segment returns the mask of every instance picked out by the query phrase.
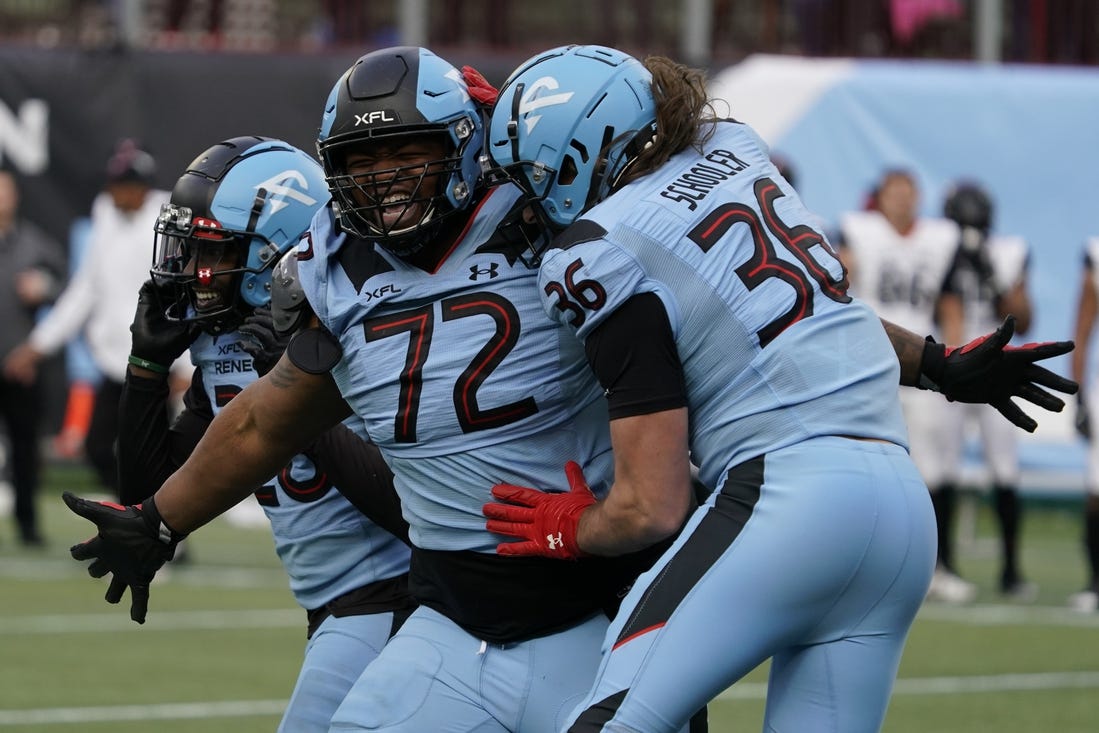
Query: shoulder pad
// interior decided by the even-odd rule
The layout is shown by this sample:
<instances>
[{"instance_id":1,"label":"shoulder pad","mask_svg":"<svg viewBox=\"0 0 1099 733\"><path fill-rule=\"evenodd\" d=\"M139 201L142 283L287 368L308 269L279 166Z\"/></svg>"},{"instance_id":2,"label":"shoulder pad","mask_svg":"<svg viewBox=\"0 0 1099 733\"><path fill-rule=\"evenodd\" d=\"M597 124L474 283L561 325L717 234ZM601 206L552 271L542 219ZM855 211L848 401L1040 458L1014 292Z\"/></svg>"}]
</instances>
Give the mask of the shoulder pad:
<instances>
[{"instance_id":1,"label":"shoulder pad","mask_svg":"<svg viewBox=\"0 0 1099 733\"><path fill-rule=\"evenodd\" d=\"M298 273L298 259L297 248L291 248L277 263L272 273L271 296L270 308L274 327L277 333L284 334L297 330L310 310Z\"/></svg>"}]
</instances>

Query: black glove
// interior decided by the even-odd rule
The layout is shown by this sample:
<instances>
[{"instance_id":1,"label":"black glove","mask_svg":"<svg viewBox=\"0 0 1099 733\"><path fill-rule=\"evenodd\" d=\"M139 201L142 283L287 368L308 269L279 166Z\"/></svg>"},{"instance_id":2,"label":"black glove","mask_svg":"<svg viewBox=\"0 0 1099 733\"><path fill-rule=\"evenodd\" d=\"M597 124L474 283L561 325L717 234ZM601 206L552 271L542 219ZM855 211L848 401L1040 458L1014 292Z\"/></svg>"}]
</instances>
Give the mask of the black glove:
<instances>
[{"instance_id":1,"label":"black glove","mask_svg":"<svg viewBox=\"0 0 1099 733\"><path fill-rule=\"evenodd\" d=\"M137 308L133 322L130 327L132 338L131 354L139 359L160 367L165 371L183 354L199 334L199 327L193 323L168 320L165 316L163 305L152 280L147 280L140 288Z\"/></svg>"},{"instance_id":2,"label":"black glove","mask_svg":"<svg viewBox=\"0 0 1099 733\"><path fill-rule=\"evenodd\" d=\"M1065 354L1075 348L1072 341L1032 343L1019 347L1007 346L1014 332L1015 318L1009 315L995 332L978 338L959 348L949 348L928 336L923 352L920 387L941 392L948 400L969 403L986 403L992 405L1014 424L1032 433L1038 423L1025 414L1011 399L1016 396L1055 413L1064 408L1064 401L1044 390L1042 386L1068 394L1075 394L1078 389L1077 383L1058 375L1034 362Z\"/></svg>"},{"instance_id":3,"label":"black glove","mask_svg":"<svg viewBox=\"0 0 1099 733\"><path fill-rule=\"evenodd\" d=\"M70 547L70 553L75 560L92 560L88 567L88 574L97 579L111 572L112 578L105 596L108 603L118 604L128 586L131 594L130 618L138 623L144 623L149 599L149 586L156 572L174 556L176 546L185 536L170 529L162 520L151 496L141 504L124 507L113 503L90 501L76 496L65 491L62 498L70 510L97 525L98 533L94 538Z\"/></svg>"},{"instance_id":4,"label":"black glove","mask_svg":"<svg viewBox=\"0 0 1099 733\"><path fill-rule=\"evenodd\" d=\"M252 315L248 316L238 330L242 337L241 347L252 356L254 369L261 376L267 374L281 358L292 333L279 334L274 327L270 306L263 306L255 309Z\"/></svg>"},{"instance_id":5,"label":"black glove","mask_svg":"<svg viewBox=\"0 0 1099 733\"><path fill-rule=\"evenodd\" d=\"M1084 438L1090 440L1091 438L1090 417L1086 399L1084 393L1081 391L1077 393L1077 409L1075 417L1075 427L1078 434Z\"/></svg>"}]
</instances>

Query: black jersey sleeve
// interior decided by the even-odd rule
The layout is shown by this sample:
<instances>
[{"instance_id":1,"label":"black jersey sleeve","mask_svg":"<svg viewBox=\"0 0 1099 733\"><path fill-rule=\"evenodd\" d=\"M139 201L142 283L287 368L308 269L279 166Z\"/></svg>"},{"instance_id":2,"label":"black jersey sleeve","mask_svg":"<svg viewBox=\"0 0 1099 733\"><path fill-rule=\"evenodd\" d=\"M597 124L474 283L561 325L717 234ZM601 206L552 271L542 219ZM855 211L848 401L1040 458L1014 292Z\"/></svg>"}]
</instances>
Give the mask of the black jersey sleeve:
<instances>
[{"instance_id":1,"label":"black jersey sleeve","mask_svg":"<svg viewBox=\"0 0 1099 733\"><path fill-rule=\"evenodd\" d=\"M127 374L119 405L118 463L119 469L119 499L124 504L136 504L153 494L160 486L189 456L212 418L212 413L203 388L200 370L195 370L191 385L184 398L184 410L170 426L169 389L166 379L148 379Z\"/></svg>"},{"instance_id":2,"label":"black jersey sleeve","mask_svg":"<svg viewBox=\"0 0 1099 733\"><path fill-rule=\"evenodd\" d=\"M409 540L407 523L402 516L400 503L394 487L393 474L375 445L364 440L344 425L340 424L324 432L305 452L314 463L324 471L335 486L345 498L369 519L407 544Z\"/></svg>"},{"instance_id":3,"label":"black jersey sleeve","mask_svg":"<svg viewBox=\"0 0 1099 733\"><path fill-rule=\"evenodd\" d=\"M592 331L585 343L587 358L607 397L611 419L647 414L687 406L685 383L682 368L668 316L659 297L651 292L633 296L618 308L607 320Z\"/></svg>"}]
</instances>

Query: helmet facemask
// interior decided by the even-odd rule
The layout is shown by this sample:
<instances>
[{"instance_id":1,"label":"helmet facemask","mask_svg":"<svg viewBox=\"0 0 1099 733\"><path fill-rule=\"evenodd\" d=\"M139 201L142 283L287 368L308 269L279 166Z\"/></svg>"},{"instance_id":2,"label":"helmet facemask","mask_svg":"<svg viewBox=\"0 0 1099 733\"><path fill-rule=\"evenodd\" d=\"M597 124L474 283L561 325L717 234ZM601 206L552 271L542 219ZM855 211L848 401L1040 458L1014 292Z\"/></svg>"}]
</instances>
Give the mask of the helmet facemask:
<instances>
[{"instance_id":1,"label":"helmet facemask","mask_svg":"<svg viewBox=\"0 0 1099 733\"><path fill-rule=\"evenodd\" d=\"M452 198L462 201L468 199L470 192L459 176L463 162L461 150L454 147L445 134L417 133L354 141L329 148L326 153L335 173L328 176L329 186L334 195L341 228L362 238L376 241L397 256L410 256L431 240L441 220L458 210L451 202ZM398 164L375 167L390 162Z\"/></svg>"},{"instance_id":2,"label":"helmet facemask","mask_svg":"<svg viewBox=\"0 0 1099 733\"><path fill-rule=\"evenodd\" d=\"M196 322L207 332L214 334L237 328L252 307L241 300L241 283L246 274L259 272L245 266L250 244L264 238L253 233L236 231L223 227L217 220L193 215L188 207L164 204L155 226L153 265L150 272L163 301L165 316L169 321ZM278 250L266 242L272 248L273 256L277 256Z\"/></svg>"},{"instance_id":3,"label":"helmet facemask","mask_svg":"<svg viewBox=\"0 0 1099 733\"><path fill-rule=\"evenodd\" d=\"M403 258L414 254L435 241L443 220L461 211L469 211L480 187L481 169L478 158L483 149L484 132L481 111L460 71L425 48L408 46L377 50L364 55L336 82L327 99L317 140L317 150L333 199L333 210L338 228ZM395 153L401 147L423 139L443 141L435 157L403 162ZM355 162L372 155L371 165L356 172Z\"/></svg>"}]
</instances>

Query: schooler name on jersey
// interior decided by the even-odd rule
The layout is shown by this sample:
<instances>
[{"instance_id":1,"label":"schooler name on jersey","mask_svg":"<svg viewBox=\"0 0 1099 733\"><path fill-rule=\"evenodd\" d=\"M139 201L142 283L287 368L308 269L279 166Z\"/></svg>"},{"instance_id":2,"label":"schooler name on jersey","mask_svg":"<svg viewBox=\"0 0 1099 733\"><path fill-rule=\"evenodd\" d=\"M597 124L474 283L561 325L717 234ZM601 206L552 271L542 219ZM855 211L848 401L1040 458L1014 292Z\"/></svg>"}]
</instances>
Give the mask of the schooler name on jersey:
<instances>
[{"instance_id":1,"label":"schooler name on jersey","mask_svg":"<svg viewBox=\"0 0 1099 733\"><path fill-rule=\"evenodd\" d=\"M707 153L703 156L708 162L694 165L685 173L676 178L659 195L673 201L686 203L689 210L694 210L710 191L751 165L740 159L731 151L718 149Z\"/></svg>"}]
</instances>

